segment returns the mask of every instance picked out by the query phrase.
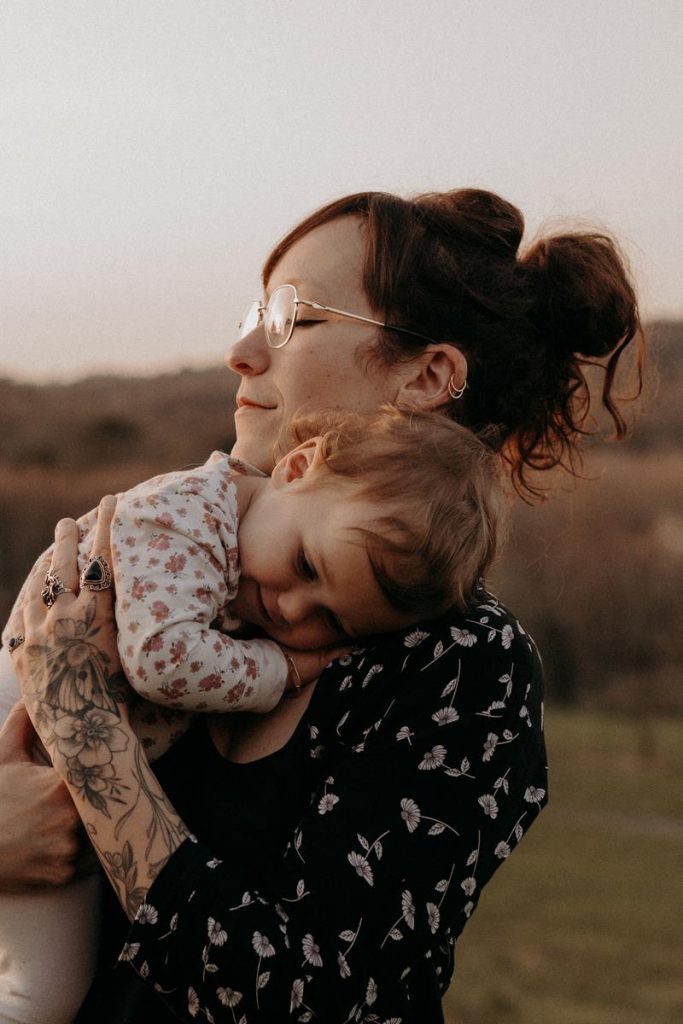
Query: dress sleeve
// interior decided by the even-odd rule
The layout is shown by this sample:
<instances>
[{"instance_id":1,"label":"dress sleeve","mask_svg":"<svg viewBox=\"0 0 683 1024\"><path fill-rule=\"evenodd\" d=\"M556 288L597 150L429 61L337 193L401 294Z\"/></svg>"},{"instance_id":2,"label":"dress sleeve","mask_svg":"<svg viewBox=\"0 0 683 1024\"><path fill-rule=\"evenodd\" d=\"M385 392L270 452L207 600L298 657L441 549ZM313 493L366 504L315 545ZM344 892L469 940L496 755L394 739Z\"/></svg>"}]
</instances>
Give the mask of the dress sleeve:
<instances>
[{"instance_id":1,"label":"dress sleeve","mask_svg":"<svg viewBox=\"0 0 683 1024\"><path fill-rule=\"evenodd\" d=\"M188 711L268 711L278 702L285 688L288 664L278 645L267 639L242 641L215 627L225 619L225 606L235 594L238 580L237 521L234 487L227 466L215 461L189 473L174 473L138 486L120 497L112 529L120 655L129 680L139 694L154 703Z\"/></svg>"},{"instance_id":2,"label":"dress sleeve","mask_svg":"<svg viewBox=\"0 0 683 1024\"><path fill-rule=\"evenodd\" d=\"M453 943L476 907L481 889L527 831L546 800L545 750L542 743L539 665L534 650L522 637L491 621L466 628L414 632L399 651L403 670L398 676L369 652L342 682L372 714L359 721L352 699L332 731L341 742L333 756L321 744L311 754L328 760L309 808L293 835L274 879L266 884L237 860L220 862L207 847L189 840L176 852L155 882L137 916L121 956L156 987L180 1018L234 1019L244 1023L280 1020L339 1022L413 1019L407 998L412 973L431 972L433 987L445 991L451 972Z\"/></svg>"}]
</instances>

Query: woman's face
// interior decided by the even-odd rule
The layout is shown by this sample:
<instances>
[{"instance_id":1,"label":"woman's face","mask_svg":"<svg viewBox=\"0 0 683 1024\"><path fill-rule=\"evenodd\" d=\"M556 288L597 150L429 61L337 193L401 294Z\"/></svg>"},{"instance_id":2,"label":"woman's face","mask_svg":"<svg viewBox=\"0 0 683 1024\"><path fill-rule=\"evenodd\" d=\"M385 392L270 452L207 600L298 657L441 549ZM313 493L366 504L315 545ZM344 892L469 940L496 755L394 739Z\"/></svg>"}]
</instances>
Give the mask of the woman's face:
<instances>
[{"instance_id":1,"label":"woman's face","mask_svg":"<svg viewBox=\"0 0 683 1024\"><path fill-rule=\"evenodd\" d=\"M268 348L262 324L242 339L237 339L226 354L226 365L241 376L235 417L236 443L232 454L270 472L276 443L296 412L335 408L364 412L374 411L381 403L395 401L406 372L406 364L387 366L364 359L375 335L373 326L300 307L301 317L288 344L280 349ZM312 230L289 249L273 270L264 300L281 284L295 284L301 299L315 301L367 317L381 319L369 305L362 286L362 272L365 254L362 219L349 215Z\"/></svg>"}]
</instances>

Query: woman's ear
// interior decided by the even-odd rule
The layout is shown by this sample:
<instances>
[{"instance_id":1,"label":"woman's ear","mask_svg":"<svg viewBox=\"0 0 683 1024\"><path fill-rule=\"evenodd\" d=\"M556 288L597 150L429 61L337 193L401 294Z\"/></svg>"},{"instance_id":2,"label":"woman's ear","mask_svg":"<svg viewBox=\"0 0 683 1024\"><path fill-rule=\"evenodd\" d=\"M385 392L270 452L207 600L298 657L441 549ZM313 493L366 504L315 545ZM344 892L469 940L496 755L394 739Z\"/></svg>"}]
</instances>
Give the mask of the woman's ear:
<instances>
[{"instance_id":1,"label":"woman's ear","mask_svg":"<svg viewBox=\"0 0 683 1024\"><path fill-rule=\"evenodd\" d=\"M466 357L456 345L444 343L429 346L418 356L406 366L406 378L399 389L395 402L401 408L426 411L438 408L452 400L449 390L449 382L452 390L458 390L464 387L467 381L468 366Z\"/></svg>"},{"instance_id":2,"label":"woman's ear","mask_svg":"<svg viewBox=\"0 0 683 1024\"><path fill-rule=\"evenodd\" d=\"M322 457L322 437L316 437L307 440L289 452L278 461L271 475L271 481L278 487L286 487L298 481L302 481L324 461Z\"/></svg>"}]
</instances>

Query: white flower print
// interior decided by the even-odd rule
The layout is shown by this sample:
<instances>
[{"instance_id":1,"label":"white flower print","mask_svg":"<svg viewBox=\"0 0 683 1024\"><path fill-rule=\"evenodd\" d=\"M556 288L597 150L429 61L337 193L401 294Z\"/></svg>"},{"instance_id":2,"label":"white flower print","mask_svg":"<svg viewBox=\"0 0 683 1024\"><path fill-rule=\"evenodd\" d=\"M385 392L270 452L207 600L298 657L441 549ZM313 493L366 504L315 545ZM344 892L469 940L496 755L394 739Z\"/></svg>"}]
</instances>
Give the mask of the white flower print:
<instances>
[{"instance_id":1,"label":"white flower print","mask_svg":"<svg viewBox=\"0 0 683 1024\"><path fill-rule=\"evenodd\" d=\"M252 946L259 957L270 957L276 954L275 948L270 944L269 939L258 931L254 931L252 939Z\"/></svg>"},{"instance_id":2,"label":"white flower print","mask_svg":"<svg viewBox=\"0 0 683 1024\"><path fill-rule=\"evenodd\" d=\"M415 924L415 907L412 895L408 890L402 892L401 900L402 912L403 918L411 930L414 930Z\"/></svg>"},{"instance_id":3,"label":"white flower print","mask_svg":"<svg viewBox=\"0 0 683 1024\"><path fill-rule=\"evenodd\" d=\"M514 638L514 635L512 627L510 624L506 624L503 628L501 632L501 642L504 649L509 649L511 645Z\"/></svg>"},{"instance_id":4,"label":"white flower print","mask_svg":"<svg viewBox=\"0 0 683 1024\"><path fill-rule=\"evenodd\" d=\"M387 1000L394 988L383 983L380 994L364 938L374 944L388 974L412 996L406 963L416 967L427 950L434 959L424 962L444 989L455 933L475 911L480 891L490 875L515 850L517 830L533 822L546 798L538 746L529 751L530 731L517 715L532 664L515 629L509 651L501 643L507 612L490 613L489 623L477 622L481 609L469 619L455 617L409 646L407 629L393 643L391 663L380 641L346 668L329 671L334 702L309 717L316 725L309 743L308 722L303 738L307 751L317 746L324 756L310 763L310 782L302 821L292 821L287 857L304 875L300 892L296 867L275 905L267 894L253 889L240 910L240 895L248 882L239 874L229 900L211 885L217 874L206 869L209 853L196 859L203 880L189 880L183 904L155 898L160 923L132 933L140 949L133 961L136 967L148 956L150 981L167 990L178 1016L193 1020L186 997L190 983L195 987L196 1019L238 1024L241 1018L273 1014L271 1001L280 1000L280 1016L287 1012L286 985L290 987L290 1020L299 1024L320 1021L326 996L324 975L338 992L340 1021L401 1024ZM196 947L193 965L165 962L167 942L158 942L173 911L181 911L185 936L193 927ZM215 985L240 982L222 959L241 933L241 942L255 948L241 993ZM349 893L328 922L329 940L315 923L315 892L326 886ZM337 848L337 873L319 875L328 866L327 853L319 844L319 825L343 829ZM363 743L368 757L387 756L387 771L354 774ZM378 923L373 895L387 873L395 881ZM424 685L425 702L408 686L387 687L389 680L409 671ZM533 689L526 700L535 734L540 728L538 695ZM218 970L202 978L201 941ZM360 685L371 667L381 662L385 670L362 691ZM278 964L285 957L293 965L282 993ZM300 929L289 923L289 940L282 928L285 902ZM438 640L443 644L437 660L420 676L420 670L431 658ZM356 717L355 704L365 698L366 715ZM278 916L274 932L262 914ZM352 814L355 800L362 800L363 814ZM344 859L364 884L360 886L344 866ZM487 646L487 631L496 626L494 641ZM372 805L384 806L384 814L374 817ZM340 759L326 759L341 745ZM452 826L457 823L462 835L458 840ZM377 690L371 705L366 696Z\"/></svg>"},{"instance_id":5,"label":"white flower print","mask_svg":"<svg viewBox=\"0 0 683 1024\"><path fill-rule=\"evenodd\" d=\"M303 1004L304 984L303 979L295 979L293 983L290 1002L290 1013L295 1009L299 1008Z\"/></svg>"},{"instance_id":6,"label":"white flower print","mask_svg":"<svg viewBox=\"0 0 683 1024\"><path fill-rule=\"evenodd\" d=\"M199 1011L200 1005L198 996L194 988L190 987L188 989L188 1011L192 1017L195 1017Z\"/></svg>"},{"instance_id":7,"label":"white flower print","mask_svg":"<svg viewBox=\"0 0 683 1024\"><path fill-rule=\"evenodd\" d=\"M419 629L416 629L408 634L404 639L404 646L411 648L417 646L429 637L429 633Z\"/></svg>"},{"instance_id":8,"label":"white flower print","mask_svg":"<svg viewBox=\"0 0 683 1024\"><path fill-rule=\"evenodd\" d=\"M475 645L477 641L477 637L467 629L460 629L455 627L451 627L450 632L452 637L456 644L469 648Z\"/></svg>"},{"instance_id":9,"label":"white flower print","mask_svg":"<svg viewBox=\"0 0 683 1024\"><path fill-rule=\"evenodd\" d=\"M440 923L440 912L438 907L434 903L428 902L426 906L428 921L429 926L432 934L435 934L438 930Z\"/></svg>"},{"instance_id":10,"label":"white flower print","mask_svg":"<svg viewBox=\"0 0 683 1024\"><path fill-rule=\"evenodd\" d=\"M331 810L339 801L339 797L334 794L325 794L320 800L318 806L318 812L322 815Z\"/></svg>"},{"instance_id":11,"label":"white flower print","mask_svg":"<svg viewBox=\"0 0 683 1024\"><path fill-rule=\"evenodd\" d=\"M431 750L424 753L423 759L417 767L421 770L432 770L441 766L444 762L447 752L446 748L437 743Z\"/></svg>"},{"instance_id":12,"label":"white flower print","mask_svg":"<svg viewBox=\"0 0 683 1024\"><path fill-rule=\"evenodd\" d=\"M413 799L405 798L400 802L401 810L401 818L404 821L409 832L414 832L420 823L421 817L420 809Z\"/></svg>"},{"instance_id":13,"label":"white flower print","mask_svg":"<svg viewBox=\"0 0 683 1024\"><path fill-rule=\"evenodd\" d=\"M446 725L459 720L459 714L455 709L449 706L440 709L432 715L432 720L434 721L440 726Z\"/></svg>"},{"instance_id":14,"label":"white flower print","mask_svg":"<svg viewBox=\"0 0 683 1024\"><path fill-rule=\"evenodd\" d=\"M311 934L306 934L302 941L302 945L304 956L304 962L307 962L316 967L321 967L323 963L319 947L315 942Z\"/></svg>"},{"instance_id":15,"label":"white flower print","mask_svg":"<svg viewBox=\"0 0 683 1024\"><path fill-rule=\"evenodd\" d=\"M238 1005L244 994L229 987L219 987L217 990L217 995L220 1002L227 1007L233 1008Z\"/></svg>"},{"instance_id":16,"label":"white flower print","mask_svg":"<svg viewBox=\"0 0 683 1024\"><path fill-rule=\"evenodd\" d=\"M207 862L206 867L213 869L220 865L223 862L217 858L213 858Z\"/></svg>"},{"instance_id":17,"label":"white flower print","mask_svg":"<svg viewBox=\"0 0 683 1024\"><path fill-rule=\"evenodd\" d=\"M140 906L137 913L136 918L137 923L142 924L156 924L158 920L158 912L154 907L144 902Z\"/></svg>"},{"instance_id":18,"label":"white flower print","mask_svg":"<svg viewBox=\"0 0 683 1024\"><path fill-rule=\"evenodd\" d=\"M366 858L352 850L347 856L348 861L355 869L357 874L367 882L371 886L375 883L372 869Z\"/></svg>"},{"instance_id":19,"label":"white flower print","mask_svg":"<svg viewBox=\"0 0 683 1024\"><path fill-rule=\"evenodd\" d=\"M124 961L131 961L138 954L140 947L140 943L125 943L123 948L119 956L119 960Z\"/></svg>"},{"instance_id":20,"label":"white flower print","mask_svg":"<svg viewBox=\"0 0 683 1024\"><path fill-rule=\"evenodd\" d=\"M383 666L380 664L376 664L370 668L362 682L361 687L363 689L365 689L374 677L383 670Z\"/></svg>"},{"instance_id":21,"label":"white flower print","mask_svg":"<svg viewBox=\"0 0 683 1024\"><path fill-rule=\"evenodd\" d=\"M344 978L350 977L351 973L347 960L342 952L338 952L337 957L337 962L339 969L340 976Z\"/></svg>"},{"instance_id":22,"label":"white flower print","mask_svg":"<svg viewBox=\"0 0 683 1024\"><path fill-rule=\"evenodd\" d=\"M220 946L224 945L228 938L227 933L222 927L220 923L209 916L207 924L207 930L210 943L216 945Z\"/></svg>"},{"instance_id":23,"label":"white flower print","mask_svg":"<svg viewBox=\"0 0 683 1024\"><path fill-rule=\"evenodd\" d=\"M486 794L478 798L478 802L482 807L485 814L493 819L497 818L498 810L498 805L496 800L493 795Z\"/></svg>"},{"instance_id":24,"label":"white flower print","mask_svg":"<svg viewBox=\"0 0 683 1024\"><path fill-rule=\"evenodd\" d=\"M490 732L487 737L486 741L484 743L484 748L483 761L488 762L493 755L499 738L496 734Z\"/></svg>"}]
</instances>

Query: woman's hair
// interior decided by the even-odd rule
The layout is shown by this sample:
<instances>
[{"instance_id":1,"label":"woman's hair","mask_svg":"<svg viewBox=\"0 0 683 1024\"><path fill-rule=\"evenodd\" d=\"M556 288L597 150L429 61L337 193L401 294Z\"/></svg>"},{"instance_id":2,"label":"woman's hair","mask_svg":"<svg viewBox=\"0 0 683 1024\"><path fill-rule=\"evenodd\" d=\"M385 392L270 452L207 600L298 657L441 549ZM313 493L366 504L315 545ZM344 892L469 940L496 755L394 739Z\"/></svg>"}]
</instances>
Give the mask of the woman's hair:
<instances>
[{"instance_id":1,"label":"woman's hair","mask_svg":"<svg viewBox=\"0 0 683 1024\"><path fill-rule=\"evenodd\" d=\"M321 453L325 463L325 474L346 478L358 486L353 495L377 503L384 511L366 528L359 528L378 584L393 608L425 618L455 607L466 608L475 587L496 556L502 531L503 502L498 460L489 446L467 429L444 416L433 412L410 413L385 405L374 415L334 411L297 416L290 429L299 443L316 435L322 438Z\"/></svg>"},{"instance_id":2,"label":"woman's hair","mask_svg":"<svg viewBox=\"0 0 683 1024\"><path fill-rule=\"evenodd\" d=\"M643 344L635 293L615 242L603 233L562 233L540 239L519 254L525 222L519 210L495 194L473 188L419 195L408 199L385 193L367 192L350 195L321 207L289 232L267 258L263 271L265 282L286 251L309 231L342 216L359 215L365 226L364 288L371 307L380 318L440 341L454 343L468 360L468 387L461 400L449 403L448 414L477 432L492 426L518 492L531 496L541 494L532 472L562 465L574 474L581 435L590 433L588 367L601 366L604 372L601 401L621 439L627 430L615 396L615 375L620 358L632 339L637 339L636 396L641 393ZM370 353L388 363L417 356L426 343L409 335L381 329Z\"/></svg>"}]
</instances>

